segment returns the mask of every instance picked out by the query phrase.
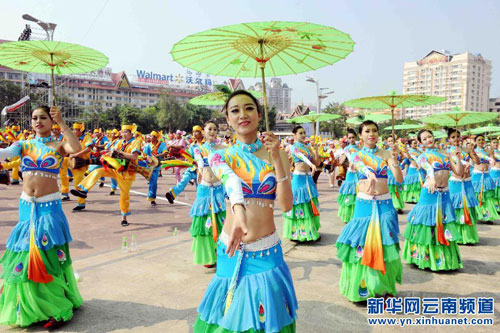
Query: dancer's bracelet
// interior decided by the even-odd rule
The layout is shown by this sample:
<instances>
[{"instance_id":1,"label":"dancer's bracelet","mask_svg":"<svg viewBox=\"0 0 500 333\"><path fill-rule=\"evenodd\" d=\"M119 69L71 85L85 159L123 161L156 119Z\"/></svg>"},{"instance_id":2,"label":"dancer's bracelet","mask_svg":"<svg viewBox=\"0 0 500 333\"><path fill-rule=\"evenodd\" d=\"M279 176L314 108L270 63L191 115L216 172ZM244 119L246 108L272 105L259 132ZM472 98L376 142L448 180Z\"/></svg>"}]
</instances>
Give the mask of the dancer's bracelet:
<instances>
[{"instance_id":1,"label":"dancer's bracelet","mask_svg":"<svg viewBox=\"0 0 500 333\"><path fill-rule=\"evenodd\" d=\"M287 180L289 180L287 179L289 178L287 174L286 176L282 178L277 180L277 183L281 183Z\"/></svg>"}]
</instances>

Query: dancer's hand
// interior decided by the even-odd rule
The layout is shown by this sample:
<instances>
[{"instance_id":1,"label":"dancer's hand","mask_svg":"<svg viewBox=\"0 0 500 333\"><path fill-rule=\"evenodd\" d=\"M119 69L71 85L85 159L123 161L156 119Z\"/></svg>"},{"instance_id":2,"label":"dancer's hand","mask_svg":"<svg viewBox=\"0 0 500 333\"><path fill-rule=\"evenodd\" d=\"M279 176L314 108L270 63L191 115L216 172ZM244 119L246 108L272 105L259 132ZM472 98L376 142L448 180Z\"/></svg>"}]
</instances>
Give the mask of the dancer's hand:
<instances>
[{"instance_id":1,"label":"dancer's hand","mask_svg":"<svg viewBox=\"0 0 500 333\"><path fill-rule=\"evenodd\" d=\"M432 177L427 180L425 185L424 186L428 188L429 192L432 194L436 191L437 187L437 185L435 179Z\"/></svg>"},{"instance_id":2,"label":"dancer's hand","mask_svg":"<svg viewBox=\"0 0 500 333\"><path fill-rule=\"evenodd\" d=\"M377 179L375 174L371 172L368 178L369 185L367 190L369 195L375 195L376 193L376 183Z\"/></svg>"},{"instance_id":3,"label":"dancer's hand","mask_svg":"<svg viewBox=\"0 0 500 333\"><path fill-rule=\"evenodd\" d=\"M262 136L262 141L265 148L274 160L279 159L280 157L280 142L276 136L273 133L269 132L265 132Z\"/></svg>"},{"instance_id":4,"label":"dancer's hand","mask_svg":"<svg viewBox=\"0 0 500 333\"><path fill-rule=\"evenodd\" d=\"M314 165L312 165L311 168L311 174L314 175L316 173L317 169L318 168Z\"/></svg>"},{"instance_id":5,"label":"dancer's hand","mask_svg":"<svg viewBox=\"0 0 500 333\"><path fill-rule=\"evenodd\" d=\"M226 252L230 257L234 256L235 252L240 248L241 241L244 235L246 235L248 232L246 221L246 213L245 208L241 205L234 205L234 218L231 232L229 236L229 240L228 245Z\"/></svg>"},{"instance_id":6,"label":"dancer's hand","mask_svg":"<svg viewBox=\"0 0 500 333\"><path fill-rule=\"evenodd\" d=\"M395 163L398 159L398 156L399 152L397 144L393 144L391 147L391 157L394 159Z\"/></svg>"},{"instance_id":7,"label":"dancer's hand","mask_svg":"<svg viewBox=\"0 0 500 333\"><path fill-rule=\"evenodd\" d=\"M56 106L52 106L49 113L52 118L57 124L61 124L63 122L62 119L61 112L60 108Z\"/></svg>"}]
</instances>

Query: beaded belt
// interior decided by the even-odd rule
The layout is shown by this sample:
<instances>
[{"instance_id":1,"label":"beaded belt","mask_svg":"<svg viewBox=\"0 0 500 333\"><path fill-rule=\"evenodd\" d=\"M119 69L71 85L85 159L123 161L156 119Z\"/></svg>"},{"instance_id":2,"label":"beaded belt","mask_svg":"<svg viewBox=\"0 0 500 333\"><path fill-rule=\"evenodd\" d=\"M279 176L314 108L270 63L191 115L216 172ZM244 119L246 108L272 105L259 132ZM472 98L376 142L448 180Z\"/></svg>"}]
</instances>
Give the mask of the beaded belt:
<instances>
[{"instance_id":1,"label":"beaded belt","mask_svg":"<svg viewBox=\"0 0 500 333\"><path fill-rule=\"evenodd\" d=\"M23 172L23 175L26 175L39 176L53 179L57 179L58 175L59 174L54 174L46 172L30 170L28 171Z\"/></svg>"},{"instance_id":2,"label":"beaded belt","mask_svg":"<svg viewBox=\"0 0 500 333\"><path fill-rule=\"evenodd\" d=\"M363 200L376 200L378 201L391 199L392 198L390 193L386 193L381 195L370 195L366 193L360 192L358 192L357 197Z\"/></svg>"},{"instance_id":3,"label":"beaded belt","mask_svg":"<svg viewBox=\"0 0 500 333\"><path fill-rule=\"evenodd\" d=\"M295 175L309 175L310 173L311 172L306 172L294 170L293 173Z\"/></svg>"},{"instance_id":4,"label":"beaded belt","mask_svg":"<svg viewBox=\"0 0 500 333\"><path fill-rule=\"evenodd\" d=\"M22 192L20 199L27 202L42 203L44 203L60 199L61 194L59 193L61 192L55 192L41 197L37 197L29 196L26 192Z\"/></svg>"},{"instance_id":5,"label":"beaded belt","mask_svg":"<svg viewBox=\"0 0 500 333\"><path fill-rule=\"evenodd\" d=\"M471 177L466 178L464 179L458 178L454 176L450 176L449 180L451 181L464 182L471 181Z\"/></svg>"},{"instance_id":6,"label":"beaded belt","mask_svg":"<svg viewBox=\"0 0 500 333\"><path fill-rule=\"evenodd\" d=\"M269 203L263 201L263 199L252 198L248 199L244 199L245 205L255 205L261 207L265 207L274 208L274 204L273 202Z\"/></svg>"}]
</instances>

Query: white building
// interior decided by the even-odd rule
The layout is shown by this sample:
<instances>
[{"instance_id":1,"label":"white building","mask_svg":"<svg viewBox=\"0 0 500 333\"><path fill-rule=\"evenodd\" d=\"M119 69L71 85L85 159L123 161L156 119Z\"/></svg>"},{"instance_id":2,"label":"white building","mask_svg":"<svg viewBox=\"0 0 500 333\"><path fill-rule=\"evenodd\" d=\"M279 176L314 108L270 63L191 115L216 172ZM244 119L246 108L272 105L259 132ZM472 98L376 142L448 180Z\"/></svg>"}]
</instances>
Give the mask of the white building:
<instances>
[{"instance_id":1,"label":"white building","mask_svg":"<svg viewBox=\"0 0 500 333\"><path fill-rule=\"evenodd\" d=\"M462 110L479 111L487 111L491 81L492 64L490 60L485 60L480 54L464 53L451 55L448 51L432 51L420 60L404 63L403 78L403 94L419 94L441 96L448 98L445 102L430 106L410 108L405 109L403 116L413 119L440 112L452 111L456 106Z\"/></svg>"},{"instance_id":2,"label":"white building","mask_svg":"<svg viewBox=\"0 0 500 333\"><path fill-rule=\"evenodd\" d=\"M291 113L291 93L292 89L288 87L287 83L282 83L282 80L279 78L272 78L270 83L266 82L266 91L268 104L269 108L275 107L277 112L287 113ZM257 82L254 87L250 87L249 90L262 91L262 84Z\"/></svg>"},{"instance_id":3,"label":"white building","mask_svg":"<svg viewBox=\"0 0 500 333\"><path fill-rule=\"evenodd\" d=\"M488 108L489 112L500 112L500 98L498 97L496 98L490 98L489 101L489 106Z\"/></svg>"}]
</instances>

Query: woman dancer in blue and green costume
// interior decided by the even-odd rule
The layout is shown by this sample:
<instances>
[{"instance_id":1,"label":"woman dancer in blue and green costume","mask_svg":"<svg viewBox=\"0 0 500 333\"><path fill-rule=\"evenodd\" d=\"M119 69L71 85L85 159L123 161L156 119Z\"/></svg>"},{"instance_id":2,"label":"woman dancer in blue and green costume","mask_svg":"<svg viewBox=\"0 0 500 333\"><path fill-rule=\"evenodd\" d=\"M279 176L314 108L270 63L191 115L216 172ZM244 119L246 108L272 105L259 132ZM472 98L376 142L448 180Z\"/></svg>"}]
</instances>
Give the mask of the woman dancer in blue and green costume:
<instances>
[{"instance_id":1,"label":"woman dancer in blue and green costume","mask_svg":"<svg viewBox=\"0 0 500 333\"><path fill-rule=\"evenodd\" d=\"M200 146L193 147L193 156L198 166L198 184L196 198L191 209L190 213L192 220L190 231L193 241L191 248L194 258L194 263L205 265L205 267L210 268L214 266L216 262L216 243L223 226L226 214L225 207L225 193L223 185L220 181L214 174L209 166L208 159L209 154L224 147L216 145L217 133L217 126L214 122L210 121L204 125L204 132L205 142Z\"/></svg>"},{"instance_id":2,"label":"woman dancer in blue and green costume","mask_svg":"<svg viewBox=\"0 0 500 333\"><path fill-rule=\"evenodd\" d=\"M402 268L398 238L399 230L397 213L393 205L387 182L388 169L392 169L395 179L402 183L403 177L397 158L398 154L396 146L389 151L377 148L376 144L379 138L378 125L372 121L368 120L360 124L359 133L364 145L362 149L354 155L353 163L358 173L359 180L359 190L357 194L354 215L350 221L343 229L336 243L337 256L342 262L342 266L340 282L340 291L349 300L355 302L364 301L376 295L387 296L396 295L396 283L401 283Z\"/></svg>"},{"instance_id":3,"label":"woman dancer in blue and green costume","mask_svg":"<svg viewBox=\"0 0 500 333\"><path fill-rule=\"evenodd\" d=\"M404 154L409 162L410 163L407 170L407 173L404 178L403 185L402 194L402 198L405 203L417 203L419 200L421 188L423 184L423 180L425 179L425 171L418 166L417 161L418 157L421 153L417 147L417 140L415 139L410 140L408 152Z\"/></svg>"},{"instance_id":4,"label":"woman dancer in blue and green costume","mask_svg":"<svg viewBox=\"0 0 500 333\"><path fill-rule=\"evenodd\" d=\"M320 219L318 195L317 187L312 178L317 169L315 164L318 162L318 155L317 150L313 150L309 145L304 144L306 137L305 131L301 126L297 126L293 129L294 139L295 143L290 148L291 157L294 164L294 168L292 180L293 202L293 208L289 211L283 213L283 238L286 238L297 241L314 241L320 238L319 230L320 228Z\"/></svg>"},{"instance_id":5,"label":"woman dancer in blue and green costume","mask_svg":"<svg viewBox=\"0 0 500 333\"><path fill-rule=\"evenodd\" d=\"M393 174L391 168L388 171L388 184L389 192L391 195L393 204L398 213L399 214L403 214L404 204L402 193L402 182L397 182ZM395 143L392 137L386 139L387 146L390 147ZM399 154L397 158L399 164L400 159L401 161ZM392 148L387 148L388 151Z\"/></svg>"},{"instance_id":6,"label":"woman dancer in blue and green costume","mask_svg":"<svg viewBox=\"0 0 500 333\"><path fill-rule=\"evenodd\" d=\"M347 138L350 144L344 148L344 154L338 164L343 164L343 159L346 158L349 162L349 167L347 171L345 180L340 187L337 202L339 206L338 217L345 223L349 222L354 213L355 200L356 196L356 188L358 180L356 172L352 165L353 155L360 150L356 143L356 133L354 129L349 128L347 131Z\"/></svg>"},{"instance_id":7,"label":"woman dancer in blue and green costume","mask_svg":"<svg viewBox=\"0 0 500 333\"><path fill-rule=\"evenodd\" d=\"M418 162L420 166L426 170L426 179L420 195L420 200L408 215L408 223L404 232L405 242L403 252L403 257L408 264L414 264L421 269L429 268L433 271L442 270L454 270L463 267L459 249L457 242L461 240L461 235L457 227L458 223L448 187L448 181L451 169L454 174L459 177L463 177L463 165L458 161L461 151L457 148L454 152L453 157L445 151L435 148L436 144L432 133L428 130L421 130L418 134L418 140L424 145L425 150L420 156Z\"/></svg>"},{"instance_id":8,"label":"woman dancer in blue and green costume","mask_svg":"<svg viewBox=\"0 0 500 333\"><path fill-rule=\"evenodd\" d=\"M210 165L215 174L223 181L231 205L227 212L227 218L217 244L217 270L208 287L198 310L199 314L193 328L193 332L295 332L295 323L298 305L290 272L284 260L280 240L275 227L273 214L274 202L276 196L282 210L287 211L291 209L293 196L289 179L289 164L287 154L279 148L280 141L270 132L263 133L262 142L257 136L257 131L262 115L257 99L247 92L239 90L230 95L224 107L228 124L235 130L237 141L233 146L216 152L209 157Z\"/></svg>"},{"instance_id":9,"label":"woman dancer in blue and green costume","mask_svg":"<svg viewBox=\"0 0 500 333\"><path fill-rule=\"evenodd\" d=\"M478 217L481 213L479 209L479 204L476 198L470 175L471 173L470 168L473 159L477 160L478 158L474 151L468 151L469 152L461 151L458 158L463 166L463 176L461 177L453 172L449 180L450 198L455 209L456 219L458 223L457 228L461 236L460 244L474 244L478 242L478 235L476 225ZM453 155L460 144L460 132L455 129L448 129L448 139L449 147L447 151ZM473 158L470 157L471 153Z\"/></svg>"},{"instance_id":10,"label":"woman dancer in blue and green costume","mask_svg":"<svg viewBox=\"0 0 500 333\"><path fill-rule=\"evenodd\" d=\"M491 140L491 148L493 152L495 163L493 167L491 169L490 174L492 178L495 183L496 187L495 195L497 200L497 211L499 211L500 209L500 150L498 149L499 145L499 142L497 138L495 138Z\"/></svg>"},{"instance_id":11,"label":"woman dancer in blue and green costume","mask_svg":"<svg viewBox=\"0 0 500 333\"><path fill-rule=\"evenodd\" d=\"M490 165L494 165L495 161L494 155L491 150L485 150L485 137L482 135L478 135L475 139L476 148L475 152L479 158L475 162L474 168L472 172L472 181L479 205L479 214L478 219L481 221L491 221L491 222L500 218L497 212L497 205L498 203L496 195L496 185L490 174Z\"/></svg>"},{"instance_id":12,"label":"woman dancer in blue and green costume","mask_svg":"<svg viewBox=\"0 0 500 333\"><path fill-rule=\"evenodd\" d=\"M0 323L6 325L27 326L40 321L47 321L45 328L53 327L72 318L74 309L79 307L83 301L76 284L68 245L71 239L68 222L63 212L57 179L64 156L77 153L81 150L79 140L62 119L59 108L55 107L40 106L33 110L31 123L36 135L35 139L18 141L8 148L0 150L0 160L17 156L21 157L21 170L24 176L23 189L19 204L19 222L14 228L7 242L5 251L0 261L2 268L0 296ZM50 135L53 121L59 124L67 141L57 141Z\"/></svg>"}]
</instances>

